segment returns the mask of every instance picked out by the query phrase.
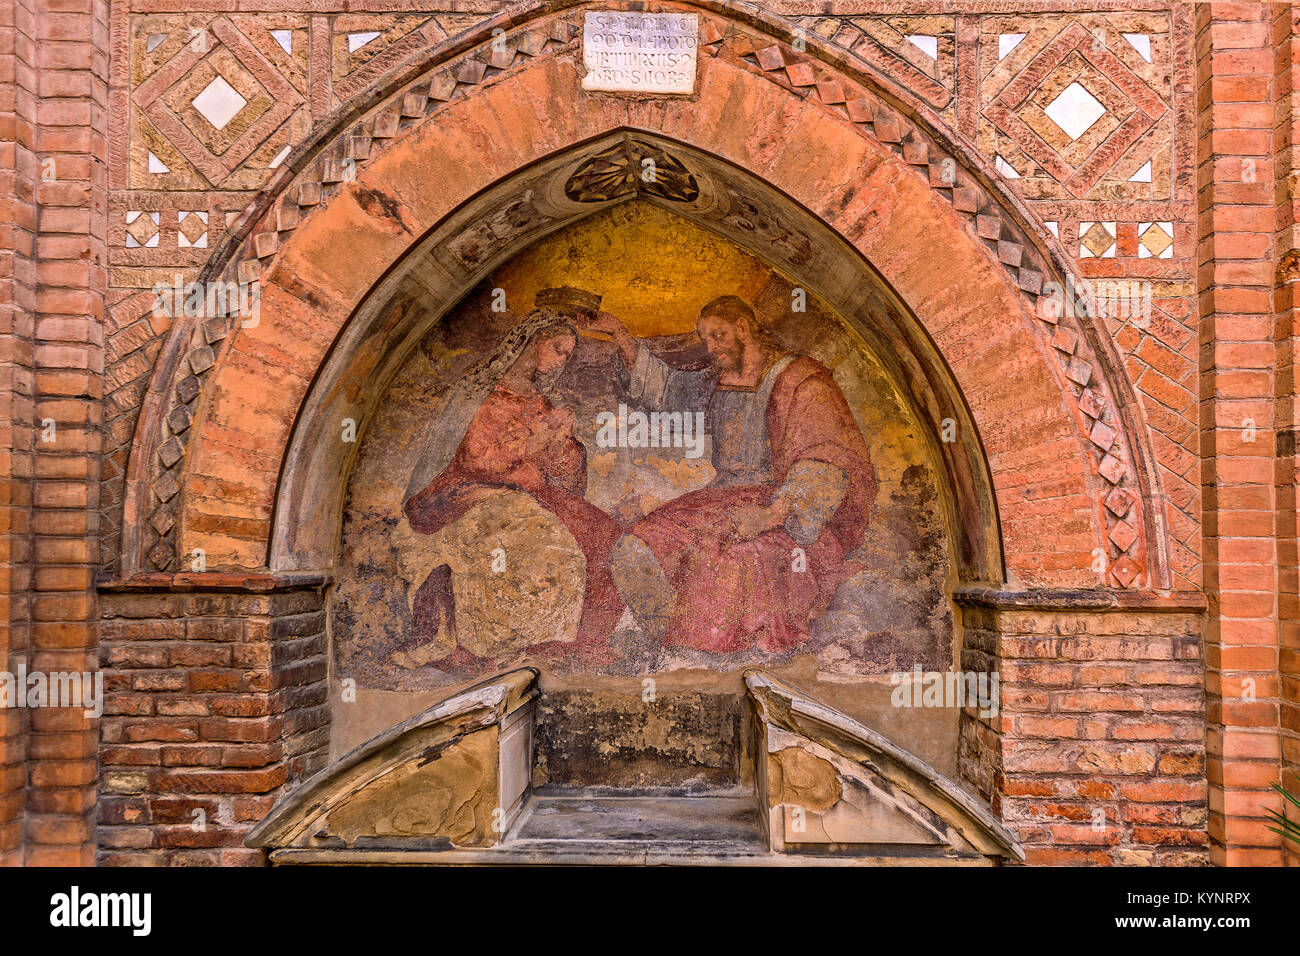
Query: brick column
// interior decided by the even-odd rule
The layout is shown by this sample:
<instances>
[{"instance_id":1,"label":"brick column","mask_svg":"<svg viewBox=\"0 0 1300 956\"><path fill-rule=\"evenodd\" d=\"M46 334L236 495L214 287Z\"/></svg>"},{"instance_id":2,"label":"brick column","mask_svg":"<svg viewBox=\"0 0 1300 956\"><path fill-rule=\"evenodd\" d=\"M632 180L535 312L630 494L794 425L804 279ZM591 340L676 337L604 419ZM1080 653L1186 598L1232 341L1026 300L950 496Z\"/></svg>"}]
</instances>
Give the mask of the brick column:
<instances>
[{"instance_id":1,"label":"brick column","mask_svg":"<svg viewBox=\"0 0 1300 956\"><path fill-rule=\"evenodd\" d=\"M1294 792L1300 791L1300 571L1300 511L1297 507L1297 489L1300 484L1300 459L1297 455L1297 427L1300 423L1300 387L1296 374L1297 337L1300 333L1300 130L1300 114L1291 100L1300 90L1300 9L1291 4L1277 4L1273 26L1276 69L1276 224L1275 245L1280 259L1276 272L1275 308L1277 457L1276 461L1279 630L1280 736L1283 781ZM1287 863L1300 866L1300 847L1285 841Z\"/></svg>"},{"instance_id":2,"label":"brick column","mask_svg":"<svg viewBox=\"0 0 1300 956\"><path fill-rule=\"evenodd\" d=\"M35 415L38 428L33 486L32 669L49 672L94 671L97 667L97 615L93 582L98 556L98 503L104 296L107 288L107 148L108 0L41 0L37 12L39 81L37 151L40 161L35 340ZM31 710L28 756L27 864L91 864L94 858L94 814L98 728L81 708Z\"/></svg>"},{"instance_id":3,"label":"brick column","mask_svg":"<svg viewBox=\"0 0 1300 956\"><path fill-rule=\"evenodd\" d=\"M1206 633L1207 728L1211 861L1227 865L1282 863L1281 839L1268 831L1263 810L1272 803L1268 785L1278 779L1279 737L1278 637L1275 456L1273 302L1274 161L1272 151L1274 117L1272 5L1265 3L1199 3L1196 26L1198 129L1198 285L1200 336L1200 412L1206 589L1211 611Z\"/></svg>"},{"instance_id":4,"label":"brick column","mask_svg":"<svg viewBox=\"0 0 1300 956\"><path fill-rule=\"evenodd\" d=\"M36 154L36 20L31 4L23 0L0 0L0 670L15 672L26 655L30 638L28 593L31 574L31 489L34 410L32 400L34 380L32 340L36 293L35 259L36 209L35 183L39 165ZM26 714L20 710L0 710L0 865L17 865L22 863L27 751Z\"/></svg>"},{"instance_id":5,"label":"brick column","mask_svg":"<svg viewBox=\"0 0 1300 956\"><path fill-rule=\"evenodd\" d=\"M244 836L272 807L284 789L320 769L327 761L329 740L324 577L198 574L194 575L148 575L104 586L101 652L109 694L102 728L99 862L104 865L256 865L265 861L264 853L243 847Z\"/></svg>"},{"instance_id":6,"label":"brick column","mask_svg":"<svg viewBox=\"0 0 1300 956\"><path fill-rule=\"evenodd\" d=\"M969 706L962 712L958 771L993 807L1024 847L1029 865L1197 865L1206 862L1206 802L1201 595L1184 591L1164 596L1136 592L1000 591L971 589L956 592L964 633L962 670L1000 674L1000 713L988 716Z\"/></svg>"}]
</instances>

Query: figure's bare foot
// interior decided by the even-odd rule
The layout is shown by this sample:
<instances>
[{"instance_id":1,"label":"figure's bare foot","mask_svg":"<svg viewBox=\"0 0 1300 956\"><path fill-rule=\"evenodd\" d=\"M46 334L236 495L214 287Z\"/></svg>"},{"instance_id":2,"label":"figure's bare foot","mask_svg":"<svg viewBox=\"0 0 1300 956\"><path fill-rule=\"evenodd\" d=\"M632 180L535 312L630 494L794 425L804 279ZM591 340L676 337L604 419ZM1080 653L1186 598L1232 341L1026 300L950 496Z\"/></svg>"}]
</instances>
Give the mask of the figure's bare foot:
<instances>
[{"instance_id":1,"label":"figure's bare foot","mask_svg":"<svg viewBox=\"0 0 1300 956\"><path fill-rule=\"evenodd\" d=\"M546 641L528 646L525 651L529 655L552 658L572 656L579 645L573 642L553 641Z\"/></svg>"},{"instance_id":2,"label":"figure's bare foot","mask_svg":"<svg viewBox=\"0 0 1300 956\"><path fill-rule=\"evenodd\" d=\"M613 665L616 661L616 656L610 647L604 644L581 647L577 656L583 665L590 667L607 667Z\"/></svg>"},{"instance_id":3,"label":"figure's bare foot","mask_svg":"<svg viewBox=\"0 0 1300 956\"><path fill-rule=\"evenodd\" d=\"M429 662L434 668L447 672L461 671L480 668L489 662L488 658L480 657L459 646L442 658Z\"/></svg>"},{"instance_id":4,"label":"figure's bare foot","mask_svg":"<svg viewBox=\"0 0 1300 956\"><path fill-rule=\"evenodd\" d=\"M660 645L665 639L675 605L675 591L654 554L645 543L629 533L620 538L612 550L610 568L617 588L639 627L650 642Z\"/></svg>"}]
</instances>

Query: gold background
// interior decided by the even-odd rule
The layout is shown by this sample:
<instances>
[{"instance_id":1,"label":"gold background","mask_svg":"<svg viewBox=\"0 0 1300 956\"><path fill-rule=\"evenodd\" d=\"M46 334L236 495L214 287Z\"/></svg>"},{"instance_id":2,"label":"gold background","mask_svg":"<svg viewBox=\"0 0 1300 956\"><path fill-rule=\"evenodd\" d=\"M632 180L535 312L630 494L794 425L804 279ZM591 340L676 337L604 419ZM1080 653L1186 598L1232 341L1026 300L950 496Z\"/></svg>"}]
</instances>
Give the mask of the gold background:
<instances>
[{"instance_id":1,"label":"gold background","mask_svg":"<svg viewBox=\"0 0 1300 956\"><path fill-rule=\"evenodd\" d=\"M577 286L603 295L602 309L621 318L631 333L639 337L693 332L700 309L714 296L734 293L751 302L771 279L770 268L735 245L681 217L652 204L635 201L611 208L563 229L526 250L498 270L489 281L506 292L508 308L520 316L532 310L535 294L548 286Z\"/></svg>"}]
</instances>

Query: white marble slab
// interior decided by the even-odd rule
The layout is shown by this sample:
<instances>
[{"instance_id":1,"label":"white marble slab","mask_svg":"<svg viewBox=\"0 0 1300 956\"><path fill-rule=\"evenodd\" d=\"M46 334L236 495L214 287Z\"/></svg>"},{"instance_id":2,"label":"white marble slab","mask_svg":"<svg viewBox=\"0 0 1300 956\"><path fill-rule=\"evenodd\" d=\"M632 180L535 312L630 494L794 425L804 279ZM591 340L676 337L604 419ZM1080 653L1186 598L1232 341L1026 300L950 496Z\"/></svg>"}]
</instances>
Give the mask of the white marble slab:
<instances>
[{"instance_id":1,"label":"white marble slab","mask_svg":"<svg viewBox=\"0 0 1300 956\"><path fill-rule=\"evenodd\" d=\"M586 75L582 83L586 90L667 94L689 94L694 92L698 47L698 18L697 14L606 12L599 11L585 13L583 52Z\"/></svg>"}]
</instances>

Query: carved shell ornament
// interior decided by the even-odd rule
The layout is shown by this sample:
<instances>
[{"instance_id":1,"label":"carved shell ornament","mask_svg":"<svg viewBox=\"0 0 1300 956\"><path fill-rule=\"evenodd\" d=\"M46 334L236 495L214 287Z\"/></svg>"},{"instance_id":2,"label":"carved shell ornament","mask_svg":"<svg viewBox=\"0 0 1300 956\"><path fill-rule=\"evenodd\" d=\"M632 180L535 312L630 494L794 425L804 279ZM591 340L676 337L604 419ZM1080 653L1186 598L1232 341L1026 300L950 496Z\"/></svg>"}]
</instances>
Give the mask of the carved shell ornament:
<instances>
[{"instance_id":1,"label":"carved shell ornament","mask_svg":"<svg viewBox=\"0 0 1300 956\"><path fill-rule=\"evenodd\" d=\"M657 146L632 138L627 139L589 159L566 182L565 193L573 201L585 203L601 203L636 195L647 195L680 202L694 202L700 196L700 188L695 177L680 160Z\"/></svg>"}]
</instances>

